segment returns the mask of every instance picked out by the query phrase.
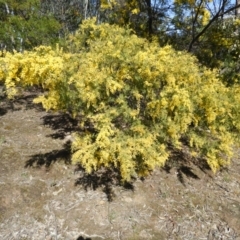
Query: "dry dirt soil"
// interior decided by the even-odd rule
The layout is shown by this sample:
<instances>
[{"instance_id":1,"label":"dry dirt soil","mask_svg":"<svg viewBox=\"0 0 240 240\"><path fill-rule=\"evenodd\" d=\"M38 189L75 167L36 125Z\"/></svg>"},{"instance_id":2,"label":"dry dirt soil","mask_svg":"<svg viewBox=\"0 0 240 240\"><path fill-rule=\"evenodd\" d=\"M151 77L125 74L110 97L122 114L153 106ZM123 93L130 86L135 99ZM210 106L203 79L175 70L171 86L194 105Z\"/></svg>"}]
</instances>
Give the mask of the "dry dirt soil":
<instances>
[{"instance_id":1,"label":"dry dirt soil","mask_svg":"<svg viewBox=\"0 0 240 240\"><path fill-rule=\"evenodd\" d=\"M77 123L66 115L48 112L44 111L41 106L32 104L32 100L35 95L32 91L11 102L2 95L0 101L0 239L5 240L91 240L107 239L112 240L134 240L154 239L211 240L215 239L222 240L240 240L240 151L237 150L231 166L214 175L204 164L197 164L187 160L183 153L173 155L167 166L163 169L157 169L148 177L144 179L135 179L130 183L121 186L117 171L103 169L90 175L85 173L80 167L71 165L71 153L70 146L71 132L77 130Z\"/></svg>"}]
</instances>

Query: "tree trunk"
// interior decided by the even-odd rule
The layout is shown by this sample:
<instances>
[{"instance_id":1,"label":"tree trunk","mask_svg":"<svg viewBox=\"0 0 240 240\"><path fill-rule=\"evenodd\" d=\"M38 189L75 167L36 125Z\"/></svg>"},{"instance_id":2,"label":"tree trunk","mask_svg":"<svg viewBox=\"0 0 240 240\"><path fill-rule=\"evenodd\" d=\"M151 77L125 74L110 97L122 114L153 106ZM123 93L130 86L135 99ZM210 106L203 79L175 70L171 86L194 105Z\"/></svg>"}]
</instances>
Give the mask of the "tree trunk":
<instances>
[{"instance_id":1,"label":"tree trunk","mask_svg":"<svg viewBox=\"0 0 240 240\"><path fill-rule=\"evenodd\" d=\"M151 0L146 0L147 9L148 15L148 32L149 38L150 40L153 32L152 25L153 20L152 17L152 11Z\"/></svg>"},{"instance_id":2,"label":"tree trunk","mask_svg":"<svg viewBox=\"0 0 240 240\"><path fill-rule=\"evenodd\" d=\"M240 17L240 7L237 7L235 11L236 17ZM240 0L236 0L236 6L240 5Z\"/></svg>"}]
</instances>

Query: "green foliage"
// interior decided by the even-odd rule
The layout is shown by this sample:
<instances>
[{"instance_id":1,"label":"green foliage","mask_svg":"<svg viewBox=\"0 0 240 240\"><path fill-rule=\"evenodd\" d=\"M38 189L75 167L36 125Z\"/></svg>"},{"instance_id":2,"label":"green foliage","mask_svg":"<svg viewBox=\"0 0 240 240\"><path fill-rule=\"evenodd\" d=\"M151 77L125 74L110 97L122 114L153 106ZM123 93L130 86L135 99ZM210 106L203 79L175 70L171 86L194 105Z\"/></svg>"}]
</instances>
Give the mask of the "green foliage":
<instances>
[{"instance_id":1,"label":"green foliage","mask_svg":"<svg viewBox=\"0 0 240 240\"><path fill-rule=\"evenodd\" d=\"M79 133L75 133L72 148L73 153L72 157L73 163L79 163L89 172L102 167L119 167L123 180L130 180L131 176L145 175L158 166L163 166L167 160L170 154L169 146L180 149L184 148L183 141L188 142L190 154L206 159L211 169L215 172L221 167L229 164L232 153L232 147L240 130L239 117L239 86L232 89L226 88L217 77L216 72L200 67L194 57L184 52L175 51L169 45L161 49L155 41L151 43L134 35L131 30L108 24L96 25L94 19L83 22L78 31L68 39L68 48L65 52L58 48L54 50L48 47L40 47L31 52L19 53L12 54L8 53L0 61L0 79L4 80L9 94L13 97L15 87L33 84L42 86L46 91L44 95L37 98L34 102L41 102L45 108L69 112L74 116L82 116L80 124L85 131Z\"/></svg>"},{"instance_id":2,"label":"green foliage","mask_svg":"<svg viewBox=\"0 0 240 240\"><path fill-rule=\"evenodd\" d=\"M42 14L41 11L40 1L38 0L16 1L12 0L8 0L4 1L0 0L0 41L1 47L5 48L11 51L14 49L18 51L23 51L26 49L31 49L36 46L43 44L55 44L58 39L58 32L60 28L60 24L49 14Z\"/></svg>"},{"instance_id":3,"label":"green foliage","mask_svg":"<svg viewBox=\"0 0 240 240\"><path fill-rule=\"evenodd\" d=\"M239 60L240 52L240 43L239 36L240 32L239 29L240 25L240 21L239 17L234 19L229 19L224 21L224 24L222 24L222 34L224 41L218 41L216 38L215 42L216 41L220 42L222 46L217 46L220 51L218 50L219 55L216 55L216 59L218 60L219 64L218 69L219 67L221 75L220 76L223 82L228 86L232 86L235 84L240 84L240 58ZM209 37L210 39L210 35L209 33Z\"/></svg>"}]
</instances>

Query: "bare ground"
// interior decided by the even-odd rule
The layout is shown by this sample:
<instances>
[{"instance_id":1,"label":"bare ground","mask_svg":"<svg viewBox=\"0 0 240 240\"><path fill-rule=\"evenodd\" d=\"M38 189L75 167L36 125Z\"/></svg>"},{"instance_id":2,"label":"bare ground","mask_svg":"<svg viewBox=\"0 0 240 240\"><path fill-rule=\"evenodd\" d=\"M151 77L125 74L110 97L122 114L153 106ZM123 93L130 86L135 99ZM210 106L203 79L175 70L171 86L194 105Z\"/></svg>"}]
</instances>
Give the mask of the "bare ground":
<instances>
[{"instance_id":1,"label":"bare ground","mask_svg":"<svg viewBox=\"0 0 240 240\"><path fill-rule=\"evenodd\" d=\"M155 170L147 179L136 179L131 183L122 186L119 181L118 172L102 170L90 175L85 174L81 169L71 165L71 154L69 142L71 132L77 128L77 123L66 115L62 114L46 113L40 106L30 103L35 94L29 93L12 102L2 97L0 103L0 239L7 240L26 240L30 239L45 240L58 240L62 239L77 240L117 239L121 240L162 239L181 239L185 240L196 239L240 240L240 151L237 152L229 169L225 169L213 176L209 169L185 160L183 155L175 155L174 160L163 169Z\"/></svg>"}]
</instances>

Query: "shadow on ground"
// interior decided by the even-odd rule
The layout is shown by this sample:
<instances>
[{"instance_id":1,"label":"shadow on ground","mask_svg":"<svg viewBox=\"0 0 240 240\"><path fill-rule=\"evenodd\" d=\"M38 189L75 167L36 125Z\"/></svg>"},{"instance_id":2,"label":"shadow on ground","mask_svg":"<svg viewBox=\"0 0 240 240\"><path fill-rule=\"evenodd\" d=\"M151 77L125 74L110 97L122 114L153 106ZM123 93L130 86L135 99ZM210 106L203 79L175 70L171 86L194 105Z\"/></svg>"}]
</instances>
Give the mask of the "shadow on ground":
<instances>
[{"instance_id":1,"label":"shadow on ground","mask_svg":"<svg viewBox=\"0 0 240 240\"><path fill-rule=\"evenodd\" d=\"M184 176L187 178L195 179L196 180L200 180L200 177L195 173L195 169L197 169L201 171L205 174L211 177L211 173L210 175L211 170L207 163L205 159L192 157L188 151L186 150L187 146L182 149L183 150L173 149L171 150L171 154L168 161L167 161L165 166L162 168L169 174L172 168L176 168L178 180L185 186L186 186Z\"/></svg>"},{"instance_id":2,"label":"shadow on ground","mask_svg":"<svg viewBox=\"0 0 240 240\"><path fill-rule=\"evenodd\" d=\"M33 99L37 97L41 92L40 88L32 87L27 90L26 90L21 94L13 99L8 99L5 92L4 91L4 87L0 85L0 116L6 115L5 114L9 111L18 111L22 109L28 110L29 109L33 109L33 108L40 111L44 111L44 110L41 104L37 104L33 103Z\"/></svg>"},{"instance_id":3,"label":"shadow on ground","mask_svg":"<svg viewBox=\"0 0 240 240\"><path fill-rule=\"evenodd\" d=\"M93 239L86 237L88 238L85 238L81 236L80 236L75 240L91 240Z\"/></svg>"},{"instance_id":4,"label":"shadow on ground","mask_svg":"<svg viewBox=\"0 0 240 240\"><path fill-rule=\"evenodd\" d=\"M127 182L122 182L121 176L119 170L115 168L103 168L90 174L86 173L82 167L78 165L74 172L79 172L80 176L75 182L75 186L81 185L86 191L89 189L95 190L99 188L102 188L104 193L105 193L109 202L113 201L113 200L115 196L114 190L113 190L115 186L120 186L128 190L134 191L134 187L133 183Z\"/></svg>"},{"instance_id":5,"label":"shadow on ground","mask_svg":"<svg viewBox=\"0 0 240 240\"><path fill-rule=\"evenodd\" d=\"M43 120L43 124L49 126L56 132L46 137L50 137L54 139L64 139L66 135L67 135L72 132L76 132L81 130L78 126L79 121L76 119L71 118L68 114L62 113L63 114L47 115L42 118Z\"/></svg>"},{"instance_id":6,"label":"shadow on ground","mask_svg":"<svg viewBox=\"0 0 240 240\"><path fill-rule=\"evenodd\" d=\"M0 116L2 116L6 114L7 113L7 109L3 108L0 107ZM0 101L1 101L1 100L0 99Z\"/></svg>"},{"instance_id":7,"label":"shadow on ground","mask_svg":"<svg viewBox=\"0 0 240 240\"><path fill-rule=\"evenodd\" d=\"M64 146L64 148L60 150L54 150L50 152L43 154L38 154L31 156L31 157L26 163L24 168L33 167L39 168L43 166L49 169L52 164L58 161L64 161L65 164L70 164L71 162L71 147L70 142L67 142Z\"/></svg>"},{"instance_id":8,"label":"shadow on ground","mask_svg":"<svg viewBox=\"0 0 240 240\"><path fill-rule=\"evenodd\" d=\"M54 129L54 133L46 136L55 139L63 139L73 131L75 131L79 130L78 127L78 121L74 119L73 119L67 114L64 113L60 114L46 114L48 115L42 117L43 121L43 125L49 126L53 131ZM62 161L66 164L70 164L71 162L71 141L69 140L64 143L64 144L62 149L58 150L53 150L50 152L42 154L38 154L32 155L25 165L25 168L30 167L45 167L48 169L53 164L58 161Z\"/></svg>"}]
</instances>

